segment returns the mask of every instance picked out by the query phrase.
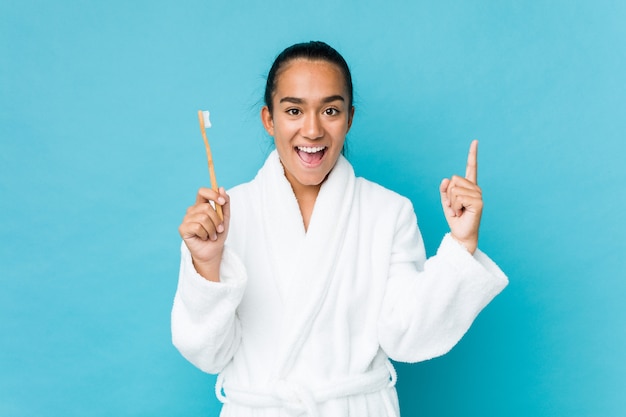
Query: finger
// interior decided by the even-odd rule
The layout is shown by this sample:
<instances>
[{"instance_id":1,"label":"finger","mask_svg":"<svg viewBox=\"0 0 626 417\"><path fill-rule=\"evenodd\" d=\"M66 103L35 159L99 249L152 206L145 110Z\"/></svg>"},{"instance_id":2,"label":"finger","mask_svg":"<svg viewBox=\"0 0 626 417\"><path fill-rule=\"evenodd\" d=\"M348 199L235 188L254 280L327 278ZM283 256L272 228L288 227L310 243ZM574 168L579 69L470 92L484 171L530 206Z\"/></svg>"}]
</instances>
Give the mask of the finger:
<instances>
[{"instance_id":1,"label":"finger","mask_svg":"<svg viewBox=\"0 0 626 417\"><path fill-rule=\"evenodd\" d=\"M450 180L450 184L449 182L448 188L455 187L460 187L466 189L475 190L480 193L482 193L482 191L480 187L476 184L463 177L457 176L459 175L454 175Z\"/></svg>"},{"instance_id":2,"label":"finger","mask_svg":"<svg viewBox=\"0 0 626 417\"><path fill-rule=\"evenodd\" d=\"M469 211L475 213L479 212L482 208L483 203L481 195L469 194L460 194L452 198L451 203L451 207L457 215L461 215L463 211Z\"/></svg>"},{"instance_id":3,"label":"finger","mask_svg":"<svg viewBox=\"0 0 626 417\"><path fill-rule=\"evenodd\" d=\"M448 187L448 198L451 200L458 197L465 196L471 196L477 198L482 198L482 191L479 187L468 181L464 180L467 183L459 182L451 182Z\"/></svg>"},{"instance_id":4,"label":"finger","mask_svg":"<svg viewBox=\"0 0 626 417\"><path fill-rule=\"evenodd\" d=\"M227 229L230 216L230 209L229 204L230 198L223 187L220 187L217 193L217 199L213 194L214 190L210 189L204 189L200 192L199 197L200 200L210 199L208 202L198 203L188 208L187 213L188 217L197 213L208 214L213 222L218 233L222 233ZM218 206L222 208L222 216L220 217L218 210Z\"/></svg>"},{"instance_id":5,"label":"finger","mask_svg":"<svg viewBox=\"0 0 626 417\"><path fill-rule=\"evenodd\" d=\"M184 223L193 224L198 224L207 231L208 236L212 239L217 238L217 233L221 232L220 231L220 225L223 230L223 226L216 212L213 208L209 206L208 210L192 212L187 215L184 220Z\"/></svg>"},{"instance_id":6,"label":"finger","mask_svg":"<svg viewBox=\"0 0 626 417\"><path fill-rule=\"evenodd\" d=\"M473 140L470 146L470 148L467 161L465 178L471 182L477 185L477 158L478 142L477 140Z\"/></svg>"},{"instance_id":7,"label":"finger","mask_svg":"<svg viewBox=\"0 0 626 417\"><path fill-rule=\"evenodd\" d=\"M220 196L219 192L210 188L201 187L198 191L196 198L196 204L201 203L205 203L211 201L218 202L218 200Z\"/></svg>"},{"instance_id":8,"label":"finger","mask_svg":"<svg viewBox=\"0 0 626 417\"><path fill-rule=\"evenodd\" d=\"M472 189L464 189L460 187L454 187L450 192L448 197L452 205L459 199L467 198L478 199L482 199L482 194Z\"/></svg>"},{"instance_id":9,"label":"finger","mask_svg":"<svg viewBox=\"0 0 626 417\"><path fill-rule=\"evenodd\" d=\"M211 235L208 230L201 223L195 222L185 222L180 225L179 229L179 233L182 239L185 240L197 238L204 241L208 241Z\"/></svg>"},{"instance_id":10,"label":"finger","mask_svg":"<svg viewBox=\"0 0 626 417\"><path fill-rule=\"evenodd\" d=\"M225 228L223 221L220 217L218 211L210 204L208 203L206 204L207 208L206 209L197 213L197 218L193 214L189 216L189 221L196 221L202 224L202 226L206 228L212 240L217 240L217 234L224 232Z\"/></svg>"},{"instance_id":11,"label":"finger","mask_svg":"<svg viewBox=\"0 0 626 417\"><path fill-rule=\"evenodd\" d=\"M221 198L223 199L223 202L219 204L221 204L223 210L224 222L227 228L229 223L230 217L230 196L228 195L223 187L222 186L219 190Z\"/></svg>"},{"instance_id":12,"label":"finger","mask_svg":"<svg viewBox=\"0 0 626 417\"><path fill-rule=\"evenodd\" d=\"M203 240L207 240L206 235L212 240L217 240L217 234L224 232L225 228L223 222L210 201L205 203L198 203L188 208L187 212L183 220L181 227L190 232L197 232L199 237ZM194 226L193 228L188 225L199 224L205 231L199 230ZM217 200L225 201L223 197L221 197Z\"/></svg>"},{"instance_id":13,"label":"finger","mask_svg":"<svg viewBox=\"0 0 626 417\"><path fill-rule=\"evenodd\" d=\"M440 191L442 204L445 206L449 206L450 204L448 193L449 183L450 185L450 181L448 178L444 178L446 179L443 179L440 185Z\"/></svg>"},{"instance_id":14,"label":"finger","mask_svg":"<svg viewBox=\"0 0 626 417\"><path fill-rule=\"evenodd\" d=\"M474 201L482 201L482 191L478 186L461 177L455 176L449 183L446 192L450 207L452 210L454 216L461 216L464 209L472 205Z\"/></svg>"},{"instance_id":15,"label":"finger","mask_svg":"<svg viewBox=\"0 0 626 417\"><path fill-rule=\"evenodd\" d=\"M204 203L198 203L193 205L188 208L186 214L186 218L199 214L211 215L211 213L215 213L215 209L212 202L208 202Z\"/></svg>"},{"instance_id":16,"label":"finger","mask_svg":"<svg viewBox=\"0 0 626 417\"><path fill-rule=\"evenodd\" d=\"M459 217L462 215L463 211L463 197L454 196L450 198L450 206L451 212L455 217Z\"/></svg>"},{"instance_id":17,"label":"finger","mask_svg":"<svg viewBox=\"0 0 626 417\"><path fill-rule=\"evenodd\" d=\"M196 206L205 203L210 203L212 208L216 210L218 214L219 220L217 224L221 224L223 221L222 205L226 204L228 196L226 194L223 188L216 190L209 188L199 188L196 198Z\"/></svg>"},{"instance_id":18,"label":"finger","mask_svg":"<svg viewBox=\"0 0 626 417\"><path fill-rule=\"evenodd\" d=\"M442 180L440 186L440 190L441 202L443 210L445 215L453 217L455 214L451 207L450 199L448 191L450 184L450 179L446 178Z\"/></svg>"}]
</instances>

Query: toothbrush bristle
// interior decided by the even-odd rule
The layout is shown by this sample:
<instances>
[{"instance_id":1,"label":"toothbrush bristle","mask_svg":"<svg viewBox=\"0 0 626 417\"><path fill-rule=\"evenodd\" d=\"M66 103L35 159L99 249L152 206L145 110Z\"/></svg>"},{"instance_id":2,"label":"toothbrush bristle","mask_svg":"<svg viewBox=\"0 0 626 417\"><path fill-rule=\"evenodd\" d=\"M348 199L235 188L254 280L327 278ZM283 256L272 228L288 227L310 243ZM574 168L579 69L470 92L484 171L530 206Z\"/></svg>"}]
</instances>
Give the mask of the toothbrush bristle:
<instances>
[{"instance_id":1,"label":"toothbrush bristle","mask_svg":"<svg viewBox=\"0 0 626 417\"><path fill-rule=\"evenodd\" d=\"M205 128L209 128L211 127L210 116L210 112L208 111L202 111L203 115L204 122Z\"/></svg>"}]
</instances>

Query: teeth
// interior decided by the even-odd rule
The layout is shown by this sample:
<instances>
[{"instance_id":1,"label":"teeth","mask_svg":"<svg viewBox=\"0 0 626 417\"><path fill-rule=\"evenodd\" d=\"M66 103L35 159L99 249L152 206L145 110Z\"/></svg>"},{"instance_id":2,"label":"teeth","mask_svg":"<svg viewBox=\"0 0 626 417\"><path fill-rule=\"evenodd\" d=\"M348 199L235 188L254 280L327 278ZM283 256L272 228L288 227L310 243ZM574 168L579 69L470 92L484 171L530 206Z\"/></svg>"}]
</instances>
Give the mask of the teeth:
<instances>
[{"instance_id":1,"label":"teeth","mask_svg":"<svg viewBox=\"0 0 626 417\"><path fill-rule=\"evenodd\" d=\"M300 151L308 153L314 153L319 152L325 149L326 148L325 146L315 147L307 147L299 146L296 148Z\"/></svg>"}]
</instances>

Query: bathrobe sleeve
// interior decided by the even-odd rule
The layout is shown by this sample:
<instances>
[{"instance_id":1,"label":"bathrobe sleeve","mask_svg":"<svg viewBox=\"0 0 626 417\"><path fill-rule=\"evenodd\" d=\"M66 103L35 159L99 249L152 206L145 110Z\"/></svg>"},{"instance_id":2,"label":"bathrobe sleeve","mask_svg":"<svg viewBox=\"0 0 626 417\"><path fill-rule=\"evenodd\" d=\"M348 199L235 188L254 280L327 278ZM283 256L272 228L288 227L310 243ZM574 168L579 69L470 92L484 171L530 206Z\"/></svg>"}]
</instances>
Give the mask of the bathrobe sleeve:
<instances>
[{"instance_id":1,"label":"bathrobe sleeve","mask_svg":"<svg viewBox=\"0 0 626 417\"><path fill-rule=\"evenodd\" d=\"M219 373L231 359L238 348L241 334L241 327L237 314L237 308L243 296L247 279L245 266L229 247L225 246L220 272L220 282L212 282L205 279L196 272L189 252L183 242L181 249L181 261L179 279L171 316L172 336L173 343L183 356L193 364L205 372L212 373Z\"/></svg>"},{"instance_id":2,"label":"bathrobe sleeve","mask_svg":"<svg viewBox=\"0 0 626 417\"><path fill-rule=\"evenodd\" d=\"M506 276L485 254L478 250L472 255L448 234L443 239L436 255L426 260L424 246L412 205L408 202L400 209L394 232L387 285L378 324L379 341L382 348L392 359L405 362L416 362L433 358L445 354L461 339L479 313L508 283Z\"/></svg>"}]
</instances>

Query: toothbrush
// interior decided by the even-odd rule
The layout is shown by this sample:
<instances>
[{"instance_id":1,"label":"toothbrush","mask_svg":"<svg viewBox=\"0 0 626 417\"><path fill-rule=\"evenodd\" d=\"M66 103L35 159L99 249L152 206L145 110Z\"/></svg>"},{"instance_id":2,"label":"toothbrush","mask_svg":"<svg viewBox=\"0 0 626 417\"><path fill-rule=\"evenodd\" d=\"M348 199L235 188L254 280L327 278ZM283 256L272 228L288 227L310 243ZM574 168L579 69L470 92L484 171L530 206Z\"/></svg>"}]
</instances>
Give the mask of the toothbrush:
<instances>
[{"instance_id":1,"label":"toothbrush","mask_svg":"<svg viewBox=\"0 0 626 417\"><path fill-rule=\"evenodd\" d=\"M211 186L213 190L218 191L218 187L214 170L213 160L209 144L206 133L206 129L211 127L210 117L210 111L205 111L199 110L198 115L200 126L201 131L204 141L207 155L208 163L209 175L210 173ZM220 220L223 220L223 216L222 207L216 203L215 207Z\"/></svg>"}]
</instances>

